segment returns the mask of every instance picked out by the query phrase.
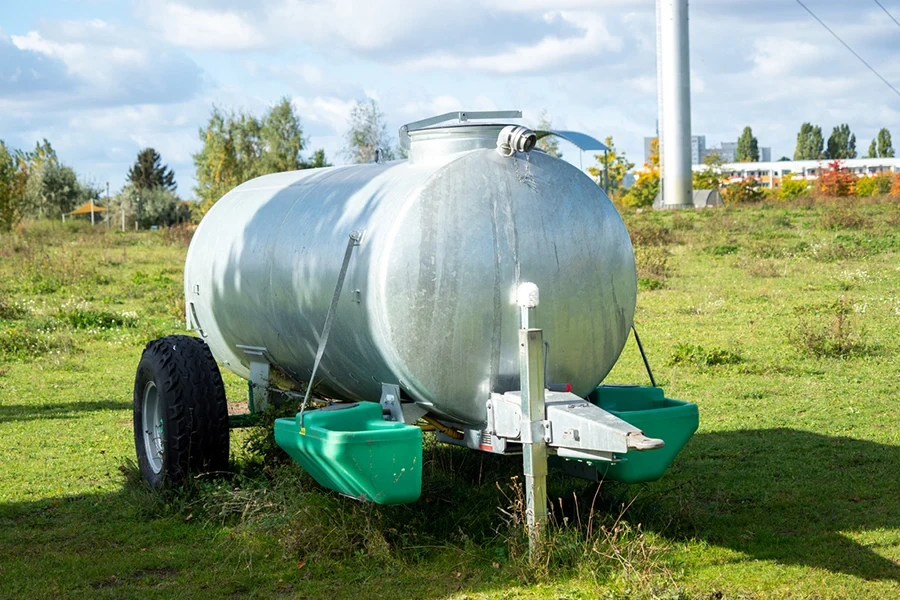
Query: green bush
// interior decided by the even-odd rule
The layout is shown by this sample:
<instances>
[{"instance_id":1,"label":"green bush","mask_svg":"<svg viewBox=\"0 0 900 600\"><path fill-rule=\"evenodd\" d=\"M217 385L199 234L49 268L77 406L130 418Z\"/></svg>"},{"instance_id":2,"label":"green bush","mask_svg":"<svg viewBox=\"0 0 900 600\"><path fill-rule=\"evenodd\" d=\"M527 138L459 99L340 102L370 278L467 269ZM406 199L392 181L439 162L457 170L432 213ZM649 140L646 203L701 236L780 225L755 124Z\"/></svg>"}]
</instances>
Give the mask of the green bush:
<instances>
[{"instance_id":1,"label":"green bush","mask_svg":"<svg viewBox=\"0 0 900 600\"><path fill-rule=\"evenodd\" d=\"M857 196L862 197L866 197L886 195L890 193L893 183L893 177L889 174L881 174L874 176L868 176L859 178L855 187Z\"/></svg>"},{"instance_id":2,"label":"green bush","mask_svg":"<svg viewBox=\"0 0 900 600\"><path fill-rule=\"evenodd\" d=\"M756 178L747 178L740 181L728 185L725 189L723 195L723 202L727 205L734 205L757 204L766 199L766 193Z\"/></svg>"},{"instance_id":3,"label":"green bush","mask_svg":"<svg viewBox=\"0 0 900 600\"><path fill-rule=\"evenodd\" d=\"M66 310L60 309L57 317L74 329L98 329L131 328L136 327L138 323L137 315L130 313L114 313L106 311L100 311L78 307Z\"/></svg>"},{"instance_id":4,"label":"green bush","mask_svg":"<svg viewBox=\"0 0 900 600\"><path fill-rule=\"evenodd\" d=\"M699 367L707 367L740 363L744 359L736 352L716 347L714 347L708 350L698 345L679 343L675 348L669 362L673 365L682 364L691 365Z\"/></svg>"},{"instance_id":5,"label":"green bush","mask_svg":"<svg viewBox=\"0 0 900 600\"><path fill-rule=\"evenodd\" d=\"M778 191L778 200L788 200L799 197L809 195L811 190L810 183L803 179L798 180L794 179L782 179L781 186Z\"/></svg>"}]
</instances>

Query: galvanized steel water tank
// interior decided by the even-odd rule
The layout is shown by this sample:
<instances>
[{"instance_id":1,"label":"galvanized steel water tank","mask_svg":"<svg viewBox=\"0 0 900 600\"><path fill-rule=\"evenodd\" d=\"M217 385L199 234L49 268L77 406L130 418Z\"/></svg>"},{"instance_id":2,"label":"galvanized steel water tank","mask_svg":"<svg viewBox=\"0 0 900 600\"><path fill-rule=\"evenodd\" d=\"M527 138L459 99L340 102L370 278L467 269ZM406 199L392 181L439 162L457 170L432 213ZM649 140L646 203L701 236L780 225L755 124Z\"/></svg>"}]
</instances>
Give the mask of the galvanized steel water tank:
<instances>
[{"instance_id":1,"label":"galvanized steel water tank","mask_svg":"<svg viewBox=\"0 0 900 600\"><path fill-rule=\"evenodd\" d=\"M289 172L261 177L240 185L217 202L201 222L190 245L185 268L185 290L190 321L201 329L216 358L238 375L249 378L249 357L244 347L265 348L265 358L297 382L308 380L351 231L364 231L363 240L352 256L327 347L317 376L318 390L335 398L379 400L383 383L397 383L414 400L443 418L474 426L484 423L490 393L519 389L517 334L520 322L514 294L519 282L532 281L540 287L541 305L533 311L532 326L542 328L549 345L548 382L571 384L575 394L586 395L607 375L621 352L633 320L636 298L636 275L632 246L620 216L598 185L571 164L538 151L502 156L495 146L503 125L465 124L410 131L410 160Z\"/></svg>"}]
</instances>

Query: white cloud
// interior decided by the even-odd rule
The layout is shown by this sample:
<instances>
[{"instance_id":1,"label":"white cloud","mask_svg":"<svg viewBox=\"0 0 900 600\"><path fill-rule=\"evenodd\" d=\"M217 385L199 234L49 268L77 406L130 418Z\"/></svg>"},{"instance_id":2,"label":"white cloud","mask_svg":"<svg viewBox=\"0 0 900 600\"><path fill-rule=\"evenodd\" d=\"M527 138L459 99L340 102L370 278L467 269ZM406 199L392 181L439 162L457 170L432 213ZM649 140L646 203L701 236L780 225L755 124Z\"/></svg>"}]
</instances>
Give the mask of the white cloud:
<instances>
[{"instance_id":1,"label":"white cloud","mask_svg":"<svg viewBox=\"0 0 900 600\"><path fill-rule=\"evenodd\" d=\"M21 60L25 54L43 56L45 66L66 72L67 83L65 87L56 86L55 94L23 102L23 107L50 109L59 106L161 102L179 101L193 95L200 86L200 70L194 63L180 52L158 46L151 37L95 19L90 21L63 22L48 28L48 32L30 31L22 35L13 35L9 38L13 46L21 52L12 61ZM32 103L39 99L40 106Z\"/></svg>"},{"instance_id":2,"label":"white cloud","mask_svg":"<svg viewBox=\"0 0 900 600\"><path fill-rule=\"evenodd\" d=\"M472 69L505 74L539 72L551 69L564 70L583 66L580 62L590 58L596 59L607 51L619 51L623 41L608 31L604 17L590 13L579 13L561 12L558 17L582 30L580 34L574 37L547 36L532 44L517 44L496 54L466 57L444 53L408 60L405 67L416 70L433 69Z\"/></svg>"},{"instance_id":3,"label":"white cloud","mask_svg":"<svg viewBox=\"0 0 900 600\"><path fill-rule=\"evenodd\" d=\"M325 124L334 132L342 134L346 129L355 100L348 100L332 97L317 97L310 99L303 97L297 96L291 99L292 104L305 121L315 123Z\"/></svg>"},{"instance_id":4,"label":"white cloud","mask_svg":"<svg viewBox=\"0 0 900 600\"><path fill-rule=\"evenodd\" d=\"M832 59L833 54L830 49L821 47L806 41L789 39L782 37L767 36L753 41L754 53L752 57L753 66L752 73L757 76L766 77L803 74L808 66L815 64L824 64Z\"/></svg>"},{"instance_id":5,"label":"white cloud","mask_svg":"<svg viewBox=\"0 0 900 600\"><path fill-rule=\"evenodd\" d=\"M194 49L217 50L242 50L259 47L267 44L265 36L253 24L249 13L230 10L218 10L193 7L180 2L152 2L147 9L146 14L151 24L161 31L166 41L175 45Z\"/></svg>"}]
</instances>

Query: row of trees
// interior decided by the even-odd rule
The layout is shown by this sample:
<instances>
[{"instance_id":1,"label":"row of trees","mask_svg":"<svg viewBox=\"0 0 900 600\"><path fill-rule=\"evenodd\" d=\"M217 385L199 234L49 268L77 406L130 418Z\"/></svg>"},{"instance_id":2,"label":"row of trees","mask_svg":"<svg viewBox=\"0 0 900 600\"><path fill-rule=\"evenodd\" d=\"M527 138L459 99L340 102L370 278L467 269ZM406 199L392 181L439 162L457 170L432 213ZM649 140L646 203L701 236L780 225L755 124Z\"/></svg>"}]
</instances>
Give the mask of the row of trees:
<instances>
[{"instance_id":1,"label":"row of trees","mask_svg":"<svg viewBox=\"0 0 900 600\"><path fill-rule=\"evenodd\" d=\"M198 131L203 147L193 156L197 183L194 189L198 202L186 203L177 196L175 174L162 160L160 154L153 148L142 149L128 172L126 185L109 200L108 207L113 215L143 227L155 224L167 225L201 216L224 194L247 180L266 174L310 168L330 166L323 150L319 149L305 157L308 141L303 133L300 118L289 99L283 98L260 117L244 111L224 111L215 106L206 125ZM50 143L45 140L30 152L11 150L0 140L0 227L8 229L23 218L58 218L91 199L101 206L99 185L79 182L74 171L60 162ZM385 118L374 100L356 103L352 111L343 155L351 163L371 162L379 149L383 161L405 156L404 149L390 145Z\"/></svg>"},{"instance_id":2,"label":"row of trees","mask_svg":"<svg viewBox=\"0 0 900 600\"><path fill-rule=\"evenodd\" d=\"M224 194L244 182L262 175L286 171L317 167L329 166L323 150L317 150L307 160L301 155L307 144L301 126L299 118L288 98L283 98L270 108L262 118L243 112L225 112L215 106L205 127L200 128L199 134L203 145L200 151L193 155L197 184L194 189L198 202L197 210L202 215Z\"/></svg>"},{"instance_id":3,"label":"row of trees","mask_svg":"<svg viewBox=\"0 0 900 600\"><path fill-rule=\"evenodd\" d=\"M857 157L856 136L852 133L848 124L844 123L835 127L826 142L821 127L806 122L801 125L798 135L793 160L848 159ZM758 140L753 134L751 127L746 126L737 140L735 158L737 162L756 162L760 160ZM895 157L890 133L887 128L882 128L870 142L866 158ZM779 160L789 160L786 156Z\"/></svg>"},{"instance_id":4,"label":"row of trees","mask_svg":"<svg viewBox=\"0 0 900 600\"><path fill-rule=\"evenodd\" d=\"M90 199L99 199L100 187L91 182L79 181L73 169L60 161L50 143L45 139L31 151L12 149L0 139L0 229L8 230L23 218L57 218Z\"/></svg>"},{"instance_id":5,"label":"row of trees","mask_svg":"<svg viewBox=\"0 0 900 600\"><path fill-rule=\"evenodd\" d=\"M852 133L848 124L844 123L834 127L826 143L820 126L806 122L801 125L794 154L794 160L848 159L857 157L856 136ZM891 158L895 156L890 131L886 128L882 128L871 142L869 146L866 158Z\"/></svg>"}]
</instances>

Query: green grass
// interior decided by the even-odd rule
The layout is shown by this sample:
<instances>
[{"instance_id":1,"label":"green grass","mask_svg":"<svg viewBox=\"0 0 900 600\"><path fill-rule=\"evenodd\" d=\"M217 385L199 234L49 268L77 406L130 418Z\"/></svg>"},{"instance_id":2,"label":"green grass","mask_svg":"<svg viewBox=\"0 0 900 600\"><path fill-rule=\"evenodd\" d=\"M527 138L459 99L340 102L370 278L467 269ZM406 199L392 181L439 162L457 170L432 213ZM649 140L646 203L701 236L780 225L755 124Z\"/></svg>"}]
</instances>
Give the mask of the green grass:
<instances>
[{"instance_id":1,"label":"green grass","mask_svg":"<svg viewBox=\"0 0 900 600\"><path fill-rule=\"evenodd\" d=\"M422 500L400 508L363 505L322 490L294 465L248 453L245 441L263 448L258 432L238 431L233 434L233 475L226 479L197 479L178 492L152 493L141 486L132 462L131 390L135 365L146 342L184 327L180 283L187 239L178 232L116 233L79 224L34 223L0 238L0 598L273 598L798 598L900 598L900 326L900 206L886 202L839 207L766 207L626 215L637 246L642 283L636 321L656 376L670 396L698 403L702 427L662 481L642 486L592 485L556 475L550 481L555 523L543 562L531 564L524 558L517 460L428 444ZM647 382L636 348L630 341L608 382ZM232 402L246 401L246 382L225 373L227 393Z\"/></svg>"}]
</instances>

